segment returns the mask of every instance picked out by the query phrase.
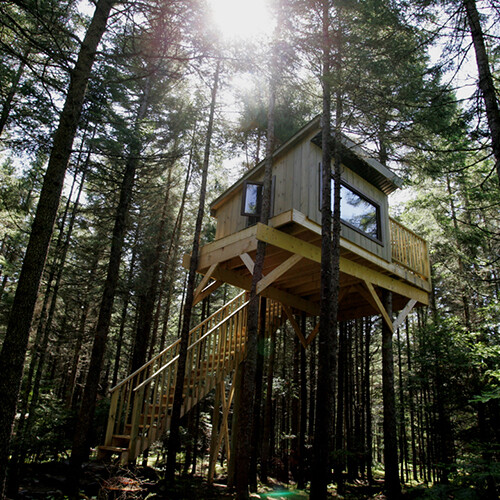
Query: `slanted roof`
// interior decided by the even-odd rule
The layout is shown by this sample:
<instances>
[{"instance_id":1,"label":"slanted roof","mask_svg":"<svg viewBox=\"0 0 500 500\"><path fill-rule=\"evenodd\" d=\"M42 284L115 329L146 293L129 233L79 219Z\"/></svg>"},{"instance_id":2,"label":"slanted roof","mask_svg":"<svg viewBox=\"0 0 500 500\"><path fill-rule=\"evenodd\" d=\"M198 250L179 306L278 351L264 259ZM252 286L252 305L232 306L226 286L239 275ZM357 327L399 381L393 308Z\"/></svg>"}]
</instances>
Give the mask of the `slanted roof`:
<instances>
[{"instance_id":1,"label":"slanted roof","mask_svg":"<svg viewBox=\"0 0 500 500\"><path fill-rule=\"evenodd\" d=\"M378 188L387 195L401 187L403 183L402 179L389 169L376 160L370 157L366 151L347 137L342 135L341 139L342 153L342 162L356 173ZM321 148L321 116L317 116L297 132L289 139L273 152L273 160L281 156L316 130L320 132L312 138L312 142ZM246 173L234 184L215 200L211 204L211 209L212 213L221 205L224 200L239 190L245 181L257 177L265 167L265 158ZM336 140L335 139L332 133L332 140Z\"/></svg>"},{"instance_id":2,"label":"slanted roof","mask_svg":"<svg viewBox=\"0 0 500 500\"><path fill-rule=\"evenodd\" d=\"M379 189L387 195L402 187L403 181L400 177L387 167L369 155L364 149L342 134L340 139L342 163L343 163L357 174ZM312 140L313 143L321 148L321 131ZM335 143L336 139L334 133L332 133L332 142Z\"/></svg>"}]
</instances>

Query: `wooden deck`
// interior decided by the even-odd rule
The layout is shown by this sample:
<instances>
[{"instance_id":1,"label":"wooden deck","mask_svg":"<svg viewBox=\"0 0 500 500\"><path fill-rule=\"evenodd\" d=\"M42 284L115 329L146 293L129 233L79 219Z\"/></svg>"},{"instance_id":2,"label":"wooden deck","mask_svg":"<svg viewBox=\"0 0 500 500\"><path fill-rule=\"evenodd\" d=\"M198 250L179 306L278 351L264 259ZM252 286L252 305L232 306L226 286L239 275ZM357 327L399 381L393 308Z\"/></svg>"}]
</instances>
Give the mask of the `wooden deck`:
<instances>
[{"instance_id":1,"label":"wooden deck","mask_svg":"<svg viewBox=\"0 0 500 500\"><path fill-rule=\"evenodd\" d=\"M258 287L258 293L281 302L285 306L304 311L311 315L318 315L320 296L321 227L296 210L290 210L271 219L269 225L258 224L208 244L201 249L198 271L205 275L197 290L196 302L225 282L245 290L250 289L253 266L258 240L268 242L264 267L264 276ZM339 319L344 320L385 313L380 303L380 292L382 288L393 292L393 310L398 311L411 304L428 304L428 296L431 289L427 246L425 241L395 221L391 221L392 262L387 261L342 238L341 242ZM184 266L189 266L189 255L184 256Z\"/></svg>"}]
</instances>

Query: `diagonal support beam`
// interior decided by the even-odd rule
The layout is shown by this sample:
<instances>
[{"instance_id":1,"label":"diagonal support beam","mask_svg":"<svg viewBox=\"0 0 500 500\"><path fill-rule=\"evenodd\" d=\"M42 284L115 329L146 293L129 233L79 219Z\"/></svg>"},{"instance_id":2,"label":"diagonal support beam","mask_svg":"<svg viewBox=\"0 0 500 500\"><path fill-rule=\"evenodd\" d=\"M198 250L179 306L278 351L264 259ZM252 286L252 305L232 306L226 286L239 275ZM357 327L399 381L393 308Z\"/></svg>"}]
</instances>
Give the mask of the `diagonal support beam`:
<instances>
[{"instance_id":1,"label":"diagonal support beam","mask_svg":"<svg viewBox=\"0 0 500 500\"><path fill-rule=\"evenodd\" d=\"M253 260L248 253L244 253L239 256L251 274L253 275L254 269L254 265L255 265Z\"/></svg>"},{"instance_id":2,"label":"diagonal support beam","mask_svg":"<svg viewBox=\"0 0 500 500\"><path fill-rule=\"evenodd\" d=\"M362 280L366 288L360 286L360 291L365 297L374 307L375 309L379 311L390 330L393 331L393 323L390 317L376 292L372 283L366 280Z\"/></svg>"},{"instance_id":3,"label":"diagonal support beam","mask_svg":"<svg viewBox=\"0 0 500 500\"><path fill-rule=\"evenodd\" d=\"M289 306L285 305L283 305L284 310L295 332L304 348L305 350L307 347L307 342L302 332L300 327L296 321L291 310Z\"/></svg>"},{"instance_id":4,"label":"diagonal support beam","mask_svg":"<svg viewBox=\"0 0 500 500\"><path fill-rule=\"evenodd\" d=\"M319 304L307 300L271 286L270 286L262 292L263 296L276 300L284 304L286 304L315 316L319 315ZM236 287L250 291L251 287L251 278L248 276L244 276L221 266L218 267L214 273L214 278L236 286Z\"/></svg>"},{"instance_id":5,"label":"diagonal support beam","mask_svg":"<svg viewBox=\"0 0 500 500\"><path fill-rule=\"evenodd\" d=\"M219 402L213 410L219 412L219 403L222 405L222 418L219 428L212 428L212 433L216 433L213 437L213 448L211 448L208 478L208 483L213 483L217 458L218 454L224 440L226 452L226 458L229 463L230 457L230 451L228 419L229 413L235 393L235 383L237 371L239 368L237 367L233 375L231 385L228 396L226 401L225 392L225 384L224 379L220 381L216 390L216 398Z\"/></svg>"},{"instance_id":6,"label":"diagonal support beam","mask_svg":"<svg viewBox=\"0 0 500 500\"><path fill-rule=\"evenodd\" d=\"M223 281L218 280L213 282L200 292L198 296L194 299L193 304L194 305L198 304L201 301L206 297L213 293L216 290L221 287L224 283Z\"/></svg>"},{"instance_id":7,"label":"diagonal support beam","mask_svg":"<svg viewBox=\"0 0 500 500\"><path fill-rule=\"evenodd\" d=\"M308 336L306 340L307 345L309 345L314 339L317 335L319 331L320 324L319 321L318 322L314 328Z\"/></svg>"},{"instance_id":8,"label":"diagonal support beam","mask_svg":"<svg viewBox=\"0 0 500 500\"><path fill-rule=\"evenodd\" d=\"M340 257L340 271L353 277L365 281L367 280L376 285L409 298L415 299L419 302L426 305L429 303L429 292L379 272L358 262L351 261L344 257ZM264 224L258 223L257 225L256 238L277 247L300 255L314 262L321 263L321 248L317 246Z\"/></svg>"},{"instance_id":9,"label":"diagonal support beam","mask_svg":"<svg viewBox=\"0 0 500 500\"><path fill-rule=\"evenodd\" d=\"M294 254L270 272L257 283L256 293L259 294L266 288L278 279L300 261L303 257L300 255Z\"/></svg>"},{"instance_id":10,"label":"diagonal support beam","mask_svg":"<svg viewBox=\"0 0 500 500\"><path fill-rule=\"evenodd\" d=\"M396 319L393 323L393 329L394 331L398 329L405 320L417 302L415 299L411 299L401 311Z\"/></svg>"},{"instance_id":11,"label":"diagonal support beam","mask_svg":"<svg viewBox=\"0 0 500 500\"><path fill-rule=\"evenodd\" d=\"M207 284L218 265L218 263L214 263L216 264L212 264L203 277L200 282L194 293L194 299L196 299L199 294L200 294Z\"/></svg>"}]
</instances>

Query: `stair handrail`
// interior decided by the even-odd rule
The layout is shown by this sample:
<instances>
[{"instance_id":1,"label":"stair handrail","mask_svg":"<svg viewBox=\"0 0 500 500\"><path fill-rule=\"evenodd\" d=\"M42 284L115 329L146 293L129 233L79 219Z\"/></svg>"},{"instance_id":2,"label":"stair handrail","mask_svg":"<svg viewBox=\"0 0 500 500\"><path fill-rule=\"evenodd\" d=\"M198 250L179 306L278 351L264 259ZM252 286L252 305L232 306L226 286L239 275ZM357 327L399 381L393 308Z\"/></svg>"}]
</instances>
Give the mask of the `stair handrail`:
<instances>
[{"instance_id":1,"label":"stair handrail","mask_svg":"<svg viewBox=\"0 0 500 500\"><path fill-rule=\"evenodd\" d=\"M209 336L216 330L231 319L248 305L249 301L247 301L240 306L216 325L209 330L201 337L194 342L188 346L188 351L192 350L195 346ZM155 378L159 375L179 358L179 355L177 355L167 363L160 368L153 374L149 378L145 380L139 385L133 389L134 392L138 391L148 384ZM196 328L201 325L200 323Z\"/></svg>"},{"instance_id":2,"label":"stair handrail","mask_svg":"<svg viewBox=\"0 0 500 500\"><path fill-rule=\"evenodd\" d=\"M111 393L115 391L125 384L133 378L142 371L143 371L152 364L159 358L172 349L181 341L178 339L175 341L162 351L149 360L148 362L144 364L135 371L109 390Z\"/></svg>"},{"instance_id":3,"label":"stair handrail","mask_svg":"<svg viewBox=\"0 0 500 500\"><path fill-rule=\"evenodd\" d=\"M152 364L159 358L175 347L180 341L180 339L178 339L152 358L146 363L140 367L135 371L109 390L111 394L129 381ZM195 331L200 328L218 314L224 309L229 307L233 302L237 301L240 297L247 292L243 291L218 309L208 317L204 320L191 329L189 333L190 336Z\"/></svg>"}]
</instances>

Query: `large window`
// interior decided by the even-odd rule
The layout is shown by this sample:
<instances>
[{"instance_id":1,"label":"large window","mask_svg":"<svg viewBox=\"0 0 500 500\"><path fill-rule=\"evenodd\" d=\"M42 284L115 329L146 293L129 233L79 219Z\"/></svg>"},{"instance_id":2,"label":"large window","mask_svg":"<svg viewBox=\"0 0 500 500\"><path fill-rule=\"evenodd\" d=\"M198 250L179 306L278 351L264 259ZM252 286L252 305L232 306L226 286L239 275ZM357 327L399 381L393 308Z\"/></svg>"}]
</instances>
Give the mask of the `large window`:
<instances>
[{"instance_id":1,"label":"large window","mask_svg":"<svg viewBox=\"0 0 500 500\"><path fill-rule=\"evenodd\" d=\"M370 237L379 241L381 240L380 221L380 210L379 206L357 191L343 183L341 185L341 219L344 223ZM332 188L332 211L333 209L333 192L334 182L332 178L331 184Z\"/></svg>"}]
</instances>

